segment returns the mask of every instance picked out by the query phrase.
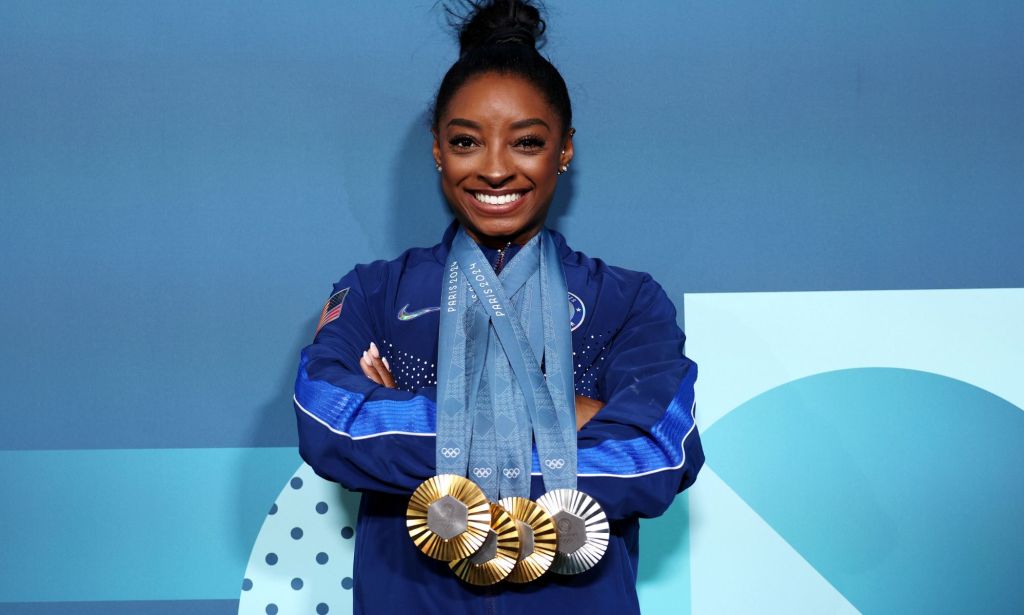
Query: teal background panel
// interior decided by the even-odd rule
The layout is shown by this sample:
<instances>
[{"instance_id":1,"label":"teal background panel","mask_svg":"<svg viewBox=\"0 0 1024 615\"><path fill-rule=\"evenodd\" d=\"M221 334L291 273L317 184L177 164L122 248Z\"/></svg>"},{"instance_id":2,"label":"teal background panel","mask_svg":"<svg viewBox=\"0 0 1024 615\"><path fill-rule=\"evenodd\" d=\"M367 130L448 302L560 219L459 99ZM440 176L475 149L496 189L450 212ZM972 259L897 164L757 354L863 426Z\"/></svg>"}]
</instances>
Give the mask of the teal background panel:
<instances>
[{"instance_id":1,"label":"teal background panel","mask_svg":"<svg viewBox=\"0 0 1024 615\"><path fill-rule=\"evenodd\" d=\"M0 602L227 599L236 599L253 540L274 498L299 461L295 448L214 449L191 449L52 451L0 451L0 482L5 492L0 514Z\"/></svg>"},{"instance_id":2,"label":"teal background panel","mask_svg":"<svg viewBox=\"0 0 1024 615\"><path fill-rule=\"evenodd\" d=\"M137 615L238 615L237 600L176 600L172 601L112 601L74 602L38 602L4 603L0 604L3 615Z\"/></svg>"},{"instance_id":3,"label":"teal background panel","mask_svg":"<svg viewBox=\"0 0 1024 615\"><path fill-rule=\"evenodd\" d=\"M1024 589L1018 574L1024 565L1024 535L1017 529L1024 514L1024 492L1019 487L1019 472L1024 464L1024 410L984 390L951 378L914 370L883 368L861 368L824 373L790 382L759 395L721 418L703 434L708 451L714 451L714 471L858 609L867 612L1011 612L1024 605Z\"/></svg>"},{"instance_id":4,"label":"teal background panel","mask_svg":"<svg viewBox=\"0 0 1024 615\"><path fill-rule=\"evenodd\" d=\"M689 546L689 517L688 494L684 493L678 496L666 512L658 518L640 520L640 558L637 587L642 612L651 614L684 615L690 613L691 589Z\"/></svg>"},{"instance_id":5,"label":"teal background panel","mask_svg":"<svg viewBox=\"0 0 1024 615\"><path fill-rule=\"evenodd\" d=\"M792 613L796 604L806 613L905 612L894 608L869 608L908 600L901 586L878 576L900 558L907 567L892 578L906 580L921 597L957 592L947 612L962 612L964 603L975 601L973 612L1007 612L985 583L976 586L934 572L956 557L966 580L988 574L987 583L1005 583L1015 570L1006 563L1024 561L1024 545L1014 539L991 541L992 533L1011 533L1013 506L1020 507L1018 464L990 464L986 460L1024 450L1024 434L1011 428L986 443L985 430L1012 427L1024 405L1024 387L1015 372L1024 359L1024 289L950 289L930 290L687 294L686 301L690 354L700 358L701 376L697 383L697 416L708 462L690 493L691 605L694 613ZM882 381L861 383L861 390L840 378L822 380L812 400L789 394L824 374L844 374L860 368L923 375L947 385L899 388ZM964 507L981 527L956 528L955 534L979 538L971 549L944 534L923 537L917 528L946 523ZM918 477L930 456L934 471L951 480L937 491L900 490L909 475ZM861 442L872 427L879 445L851 452L846 440ZM953 414L962 426L931 425L929 421ZM963 432L957 439L934 441L937 429ZM923 507L938 517L932 525L915 520ZM936 562L929 561L931 542L948 549ZM936 395L950 398L935 411L919 407L934 403ZM763 403L769 391L780 391L775 403ZM997 449L973 454L979 444ZM855 532L844 532L851 522L860 524ZM1012 411L992 412L994 403ZM864 557L871 548L879 558ZM831 550L817 548L831 540Z\"/></svg>"}]
</instances>

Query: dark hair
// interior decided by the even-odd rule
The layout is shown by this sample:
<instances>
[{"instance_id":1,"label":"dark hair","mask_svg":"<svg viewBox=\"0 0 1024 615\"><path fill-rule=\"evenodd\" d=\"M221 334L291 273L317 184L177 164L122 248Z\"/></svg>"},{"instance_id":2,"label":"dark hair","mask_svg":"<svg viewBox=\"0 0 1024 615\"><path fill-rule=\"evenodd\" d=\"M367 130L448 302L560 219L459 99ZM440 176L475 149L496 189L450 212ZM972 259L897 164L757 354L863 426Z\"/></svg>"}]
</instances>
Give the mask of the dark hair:
<instances>
[{"instance_id":1,"label":"dark hair","mask_svg":"<svg viewBox=\"0 0 1024 615\"><path fill-rule=\"evenodd\" d=\"M453 9L446 9L454 19L452 24L457 31L460 48L460 57L445 74L434 100L431 126L436 130L440 119L455 92L473 77L490 72L521 77L541 91L563 123L563 131L568 131L572 124L572 110L567 88L564 80L556 68L537 51L537 43L545 31L546 26L537 7L527 0L465 0L469 8L468 14L460 17Z\"/></svg>"}]
</instances>

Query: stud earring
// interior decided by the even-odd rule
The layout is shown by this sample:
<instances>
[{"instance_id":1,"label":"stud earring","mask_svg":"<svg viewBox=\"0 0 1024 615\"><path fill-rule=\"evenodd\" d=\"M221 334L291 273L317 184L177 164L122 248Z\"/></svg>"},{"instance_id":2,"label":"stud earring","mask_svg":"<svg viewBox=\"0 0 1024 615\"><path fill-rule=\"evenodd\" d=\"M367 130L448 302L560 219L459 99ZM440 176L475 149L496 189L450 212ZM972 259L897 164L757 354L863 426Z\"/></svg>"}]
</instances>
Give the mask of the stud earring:
<instances>
[{"instance_id":1,"label":"stud earring","mask_svg":"<svg viewBox=\"0 0 1024 615\"><path fill-rule=\"evenodd\" d=\"M441 172L442 170L442 165L441 167L440 163L436 163L436 168L438 172Z\"/></svg>"},{"instance_id":2,"label":"stud earring","mask_svg":"<svg viewBox=\"0 0 1024 615\"><path fill-rule=\"evenodd\" d=\"M556 175L560 175L568 171L568 164L561 166Z\"/></svg>"}]
</instances>

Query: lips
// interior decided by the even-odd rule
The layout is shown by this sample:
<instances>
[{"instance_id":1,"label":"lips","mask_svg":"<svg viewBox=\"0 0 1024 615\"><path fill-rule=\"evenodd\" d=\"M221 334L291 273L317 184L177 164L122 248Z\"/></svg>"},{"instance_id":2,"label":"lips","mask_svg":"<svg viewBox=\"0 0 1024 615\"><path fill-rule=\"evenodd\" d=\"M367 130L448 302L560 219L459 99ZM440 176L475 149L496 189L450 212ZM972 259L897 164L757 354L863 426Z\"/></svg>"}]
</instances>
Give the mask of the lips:
<instances>
[{"instance_id":1,"label":"lips","mask_svg":"<svg viewBox=\"0 0 1024 615\"><path fill-rule=\"evenodd\" d=\"M485 214L507 214L519 208L526 200L529 190L507 191L484 191L466 190L471 197L470 201L474 209Z\"/></svg>"},{"instance_id":2,"label":"lips","mask_svg":"<svg viewBox=\"0 0 1024 615\"><path fill-rule=\"evenodd\" d=\"M523 196L526 192L517 192L498 195L494 195L477 192L476 193L472 193L476 200L489 205L503 205L508 204L517 200Z\"/></svg>"}]
</instances>

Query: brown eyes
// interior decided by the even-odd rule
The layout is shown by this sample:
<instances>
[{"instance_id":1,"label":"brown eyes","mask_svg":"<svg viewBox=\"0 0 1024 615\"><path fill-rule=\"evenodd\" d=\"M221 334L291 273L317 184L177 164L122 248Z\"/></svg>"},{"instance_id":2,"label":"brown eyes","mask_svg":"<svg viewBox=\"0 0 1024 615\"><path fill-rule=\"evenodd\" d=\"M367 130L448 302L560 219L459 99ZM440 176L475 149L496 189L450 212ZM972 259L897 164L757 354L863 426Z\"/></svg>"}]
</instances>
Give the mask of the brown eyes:
<instances>
[{"instance_id":1,"label":"brown eyes","mask_svg":"<svg viewBox=\"0 0 1024 615\"><path fill-rule=\"evenodd\" d=\"M532 137L524 137L516 142L516 146L525 150L539 150L544 148L545 141L539 138L530 136Z\"/></svg>"},{"instance_id":2,"label":"brown eyes","mask_svg":"<svg viewBox=\"0 0 1024 615\"><path fill-rule=\"evenodd\" d=\"M467 136L456 136L449 140L449 145L455 150L463 150L472 148L476 144L475 140Z\"/></svg>"},{"instance_id":3,"label":"brown eyes","mask_svg":"<svg viewBox=\"0 0 1024 615\"><path fill-rule=\"evenodd\" d=\"M531 136L525 136L519 138L513 142L512 146L521 151L533 153L543 150L546 143L542 138ZM457 135L448 140L450 148L454 151L459 152L467 152L481 145L477 139L468 135Z\"/></svg>"}]
</instances>

